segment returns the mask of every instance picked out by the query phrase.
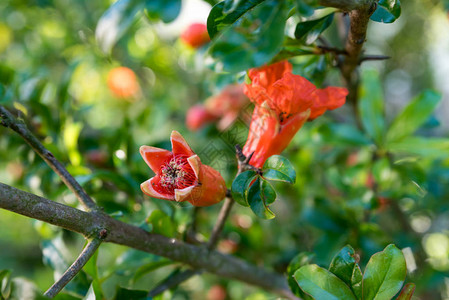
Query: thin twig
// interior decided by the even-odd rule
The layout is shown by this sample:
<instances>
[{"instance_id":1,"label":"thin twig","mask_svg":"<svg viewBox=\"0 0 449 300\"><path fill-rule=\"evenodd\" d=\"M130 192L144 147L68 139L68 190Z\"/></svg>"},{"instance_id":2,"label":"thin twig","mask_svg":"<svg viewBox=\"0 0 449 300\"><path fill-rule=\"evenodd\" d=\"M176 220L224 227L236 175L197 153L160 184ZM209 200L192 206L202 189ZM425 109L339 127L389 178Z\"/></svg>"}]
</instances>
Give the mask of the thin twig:
<instances>
[{"instance_id":1,"label":"thin twig","mask_svg":"<svg viewBox=\"0 0 449 300\"><path fill-rule=\"evenodd\" d=\"M1 125L11 129L20 135L43 160L56 172L65 184L75 195L86 210L93 211L98 209L97 205L70 173L66 169L54 156L49 150L45 148L42 144L31 132L22 121L20 121L13 116L7 109L0 105L0 116L2 119Z\"/></svg>"},{"instance_id":2,"label":"thin twig","mask_svg":"<svg viewBox=\"0 0 449 300\"><path fill-rule=\"evenodd\" d=\"M224 227L225 222L227 219L234 203L234 200L230 197L226 198L224 203L220 211L216 222L213 229L209 240L207 244L207 248L212 251L216 246L218 242L219 238Z\"/></svg>"},{"instance_id":3,"label":"thin twig","mask_svg":"<svg viewBox=\"0 0 449 300\"><path fill-rule=\"evenodd\" d=\"M64 273L61 278L52 285L44 294L46 297L53 298L77 275L88 261L95 253L99 247L102 242L102 240L98 238L95 238L90 240L79 256L71 266Z\"/></svg>"},{"instance_id":4,"label":"thin twig","mask_svg":"<svg viewBox=\"0 0 449 300\"><path fill-rule=\"evenodd\" d=\"M359 64L365 61L371 61L386 60L391 58L390 56L382 55L366 55L362 57L361 56L359 63Z\"/></svg>"},{"instance_id":5,"label":"thin twig","mask_svg":"<svg viewBox=\"0 0 449 300\"><path fill-rule=\"evenodd\" d=\"M182 271L173 276L168 278L158 285L148 293L147 297L154 297L164 292L165 291L175 287L185 281L196 275L198 275L202 273L204 271L200 270L196 270L188 269L189 270Z\"/></svg>"}]
</instances>

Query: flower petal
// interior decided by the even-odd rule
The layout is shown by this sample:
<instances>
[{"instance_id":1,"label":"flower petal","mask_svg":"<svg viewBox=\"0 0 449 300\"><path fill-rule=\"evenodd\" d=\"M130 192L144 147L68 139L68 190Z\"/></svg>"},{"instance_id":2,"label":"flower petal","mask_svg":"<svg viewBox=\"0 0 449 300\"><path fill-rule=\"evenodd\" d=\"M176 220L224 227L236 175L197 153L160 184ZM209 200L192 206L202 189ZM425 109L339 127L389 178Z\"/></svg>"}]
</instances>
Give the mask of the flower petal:
<instances>
[{"instance_id":1,"label":"flower petal","mask_svg":"<svg viewBox=\"0 0 449 300\"><path fill-rule=\"evenodd\" d=\"M195 155L195 154L180 133L176 131L172 131L170 139L171 141L172 147L172 151L174 155L180 155L178 154L189 156Z\"/></svg>"},{"instance_id":2,"label":"flower petal","mask_svg":"<svg viewBox=\"0 0 449 300\"><path fill-rule=\"evenodd\" d=\"M147 195L155 198L169 200L175 200L175 199L174 195L172 195L164 193L157 191L160 179L159 175L154 177L142 183L140 187L143 192Z\"/></svg>"},{"instance_id":3,"label":"flower petal","mask_svg":"<svg viewBox=\"0 0 449 300\"><path fill-rule=\"evenodd\" d=\"M192 185L183 189L175 189L175 200L178 202L182 202L188 200L188 198L191 198L191 194L196 185Z\"/></svg>"},{"instance_id":4,"label":"flower petal","mask_svg":"<svg viewBox=\"0 0 449 300\"><path fill-rule=\"evenodd\" d=\"M148 146L141 146L140 149L140 153L144 160L154 173L158 173L162 164L166 162L173 156L172 152L168 151L169 150Z\"/></svg>"},{"instance_id":5,"label":"flower petal","mask_svg":"<svg viewBox=\"0 0 449 300\"><path fill-rule=\"evenodd\" d=\"M341 106L345 103L348 92L347 88L333 87L328 87L324 89L317 89L314 94L315 98L309 120L312 120L321 115L327 110L332 110L337 108Z\"/></svg>"},{"instance_id":6,"label":"flower petal","mask_svg":"<svg viewBox=\"0 0 449 300\"><path fill-rule=\"evenodd\" d=\"M200 157L199 159L198 155L194 155L186 159L193 170L197 179L199 178L199 174L201 165Z\"/></svg>"}]
</instances>

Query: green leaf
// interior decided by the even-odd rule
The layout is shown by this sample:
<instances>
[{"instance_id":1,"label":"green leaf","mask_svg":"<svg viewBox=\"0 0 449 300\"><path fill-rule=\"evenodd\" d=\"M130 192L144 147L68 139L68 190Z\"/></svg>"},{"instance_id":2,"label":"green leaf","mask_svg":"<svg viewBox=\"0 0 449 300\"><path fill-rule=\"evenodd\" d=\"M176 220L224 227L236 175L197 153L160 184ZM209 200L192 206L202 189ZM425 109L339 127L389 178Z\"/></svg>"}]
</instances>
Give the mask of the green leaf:
<instances>
[{"instance_id":1,"label":"green leaf","mask_svg":"<svg viewBox=\"0 0 449 300\"><path fill-rule=\"evenodd\" d=\"M262 188L263 180L258 177L254 183L250 186L248 193L248 202L250 207L255 214L259 217L265 219L271 219L275 217L274 213L268 208L267 202L273 202L274 200L267 198L273 195L266 192L266 187ZM275 192L274 195L275 197Z\"/></svg>"},{"instance_id":2,"label":"green leaf","mask_svg":"<svg viewBox=\"0 0 449 300\"><path fill-rule=\"evenodd\" d=\"M242 173L237 176L234 180L231 186L231 193L234 200L238 203L243 206L249 206L247 198L248 198L248 189L250 184L254 179L255 175L256 177L256 172L250 170Z\"/></svg>"},{"instance_id":3,"label":"green leaf","mask_svg":"<svg viewBox=\"0 0 449 300\"><path fill-rule=\"evenodd\" d=\"M433 138L417 137L411 136L399 141L388 143L385 148L392 153L405 154L410 154L424 157L429 158L447 158L449 155L449 139L445 138Z\"/></svg>"},{"instance_id":4,"label":"green leaf","mask_svg":"<svg viewBox=\"0 0 449 300\"><path fill-rule=\"evenodd\" d=\"M98 271L97 264L98 252L100 251L96 250L94 254L88 261L83 268L83 270L95 280L98 280Z\"/></svg>"},{"instance_id":5,"label":"green leaf","mask_svg":"<svg viewBox=\"0 0 449 300\"><path fill-rule=\"evenodd\" d=\"M329 270L331 272L341 279L350 287L353 270L356 266L356 262L354 258L355 253L353 248L347 244L337 255L335 255L330 265Z\"/></svg>"},{"instance_id":6,"label":"green leaf","mask_svg":"<svg viewBox=\"0 0 449 300\"><path fill-rule=\"evenodd\" d=\"M99 300L104 299L103 294L101 288L101 284L96 280L94 280L90 286L88 291L83 300Z\"/></svg>"},{"instance_id":7,"label":"green leaf","mask_svg":"<svg viewBox=\"0 0 449 300\"><path fill-rule=\"evenodd\" d=\"M351 282L350 286L353 292L358 300L362 300L362 285L363 275L359 266L358 267L357 263L353 270L353 273L351 278Z\"/></svg>"},{"instance_id":8,"label":"green leaf","mask_svg":"<svg viewBox=\"0 0 449 300\"><path fill-rule=\"evenodd\" d=\"M9 270L1 270L0 273L0 299L9 299L9 298L11 291L11 280L10 275L11 277L11 271Z\"/></svg>"},{"instance_id":9,"label":"green leaf","mask_svg":"<svg viewBox=\"0 0 449 300\"><path fill-rule=\"evenodd\" d=\"M441 99L441 96L433 91L429 90L425 91L411 102L395 119L388 130L387 137L387 142L395 142L414 133L431 115Z\"/></svg>"},{"instance_id":10,"label":"green leaf","mask_svg":"<svg viewBox=\"0 0 449 300\"><path fill-rule=\"evenodd\" d=\"M146 300L147 298L147 291L139 290L133 290L120 287L118 287L116 291L116 294L114 298L116 300L120 300L124 299L129 300Z\"/></svg>"},{"instance_id":11,"label":"green leaf","mask_svg":"<svg viewBox=\"0 0 449 300\"><path fill-rule=\"evenodd\" d=\"M216 67L217 71L226 70L224 71L236 72L246 70L250 68L260 66L267 63L280 51L284 38L284 32L287 15L287 11L284 1L266 0L259 3L251 9L243 13L232 25L224 26L224 29L218 28L221 34L217 34L215 29L211 29L210 35L214 37L209 50L210 55L217 61ZM210 18L216 20L221 18L225 19L225 12L219 17L215 14L211 13ZM239 1L243 4L250 1ZM213 22L208 20L208 23Z\"/></svg>"},{"instance_id":12,"label":"green leaf","mask_svg":"<svg viewBox=\"0 0 449 300\"><path fill-rule=\"evenodd\" d=\"M363 126L369 136L379 145L383 143L385 132L384 105L384 99L382 87L378 72L374 70L370 70L363 72L360 89L359 91L360 97L358 109Z\"/></svg>"},{"instance_id":13,"label":"green leaf","mask_svg":"<svg viewBox=\"0 0 449 300\"><path fill-rule=\"evenodd\" d=\"M312 16L315 10L309 5L315 5L319 4L317 2L319 1L311 0L313 1L296 0L295 2L297 11L300 16Z\"/></svg>"},{"instance_id":14,"label":"green leaf","mask_svg":"<svg viewBox=\"0 0 449 300\"><path fill-rule=\"evenodd\" d=\"M334 14L332 13L330 14L318 19L310 20L298 23L296 27L294 35L299 40L303 43L308 45L314 42L324 30L325 30L332 24Z\"/></svg>"},{"instance_id":15,"label":"green leaf","mask_svg":"<svg viewBox=\"0 0 449 300\"><path fill-rule=\"evenodd\" d=\"M260 0L238 1L226 0L228 1L223 1L215 5L210 12L207 21L207 27L209 35L211 39L215 37L218 33L226 29L230 26L237 22L243 15L256 6L265 1L266 0Z\"/></svg>"},{"instance_id":16,"label":"green leaf","mask_svg":"<svg viewBox=\"0 0 449 300\"><path fill-rule=\"evenodd\" d=\"M365 146L371 144L370 140L360 131L355 127L350 125L344 124L330 123L332 124L326 124L319 129L326 135L326 141L340 145L345 146Z\"/></svg>"},{"instance_id":17,"label":"green leaf","mask_svg":"<svg viewBox=\"0 0 449 300\"><path fill-rule=\"evenodd\" d=\"M296 180L296 173L294 168L290 161L284 157L279 155L274 155L269 157L264 164L263 168L263 177L268 180L279 181L287 182L293 184Z\"/></svg>"},{"instance_id":18,"label":"green leaf","mask_svg":"<svg viewBox=\"0 0 449 300\"><path fill-rule=\"evenodd\" d=\"M98 22L95 33L96 39L103 52L108 53L116 43L132 25L136 15L139 12L144 8L146 2L139 0L119 0L111 5L105 13L103 14Z\"/></svg>"},{"instance_id":19,"label":"green leaf","mask_svg":"<svg viewBox=\"0 0 449 300\"><path fill-rule=\"evenodd\" d=\"M315 257L315 254L310 252L301 252L292 259L287 268L287 278L289 286L293 293L297 296L303 298L308 297L299 287L295 279L294 278L294 274L296 270L303 266L311 263Z\"/></svg>"},{"instance_id":20,"label":"green leaf","mask_svg":"<svg viewBox=\"0 0 449 300\"><path fill-rule=\"evenodd\" d=\"M304 266L295 272L294 276L298 284L302 290L316 299L337 300L356 300L356 299L350 288L340 279L329 271L314 264Z\"/></svg>"},{"instance_id":21,"label":"green leaf","mask_svg":"<svg viewBox=\"0 0 449 300\"><path fill-rule=\"evenodd\" d=\"M360 268L354 258L355 252L351 246L347 245L334 257L330 265L329 270L338 277L349 286L358 299L361 297L361 292L362 274Z\"/></svg>"},{"instance_id":22,"label":"green leaf","mask_svg":"<svg viewBox=\"0 0 449 300\"><path fill-rule=\"evenodd\" d=\"M389 300L398 293L402 286L406 275L406 263L402 252L397 247L392 244L390 244L381 252L374 254L370 259L366 267L363 277L362 287L363 289L363 300Z\"/></svg>"},{"instance_id":23,"label":"green leaf","mask_svg":"<svg viewBox=\"0 0 449 300\"><path fill-rule=\"evenodd\" d=\"M261 198L264 199L267 206L271 205L275 201L277 196L275 191L272 185L267 181L263 179L261 179L260 182L260 188Z\"/></svg>"},{"instance_id":24,"label":"green leaf","mask_svg":"<svg viewBox=\"0 0 449 300\"><path fill-rule=\"evenodd\" d=\"M370 19L377 22L390 23L394 22L397 18L398 19L401 13L401 4L399 0L379 0L377 4L377 7L375 12L371 15Z\"/></svg>"},{"instance_id":25,"label":"green leaf","mask_svg":"<svg viewBox=\"0 0 449 300\"><path fill-rule=\"evenodd\" d=\"M151 20L157 20L159 19L166 23L172 22L176 19L179 14L181 10L181 0L145 0L145 8L147 13L147 17Z\"/></svg>"},{"instance_id":26,"label":"green leaf","mask_svg":"<svg viewBox=\"0 0 449 300\"><path fill-rule=\"evenodd\" d=\"M146 222L150 224L152 224L153 232L159 234L169 237L173 237L175 235L176 229L175 225L169 216L162 211L163 210L159 210L155 209L147 219Z\"/></svg>"},{"instance_id":27,"label":"green leaf","mask_svg":"<svg viewBox=\"0 0 449 300\"><path fill-rule=\"evenodd\" d=\"M270 64L284 60L294 57L308 55L314 55L316 50L316 48L310 46L306 46L299 42L298 40L290 38L291 37L286 37L286 38L282 46L281 50L270 62Z\"/></svg>"},{"instance_id":28,"label":"green leaf","mask_svg":"<svg viewBox=\"0 0 449 300\"><path fill-rule=\"evenodd\" d=\"M162 267L170 265L176 263L172 261L167 259L162 259L158 261L150 262L142 266L136 271L132 280L132 282L136 282L145 275L149 273Z\"/></svg>"},{"instance_id":29,"label":"green leaf","mask_svg":"<svg viewBox=\"0 0 449 300\"><path fill-rule=\"evenodd\" d=\"M415 290L415 284L411 283L407 283L403 288L400 294L396 300L411 300L414 292Z\"/></svg>"}]
</instances>

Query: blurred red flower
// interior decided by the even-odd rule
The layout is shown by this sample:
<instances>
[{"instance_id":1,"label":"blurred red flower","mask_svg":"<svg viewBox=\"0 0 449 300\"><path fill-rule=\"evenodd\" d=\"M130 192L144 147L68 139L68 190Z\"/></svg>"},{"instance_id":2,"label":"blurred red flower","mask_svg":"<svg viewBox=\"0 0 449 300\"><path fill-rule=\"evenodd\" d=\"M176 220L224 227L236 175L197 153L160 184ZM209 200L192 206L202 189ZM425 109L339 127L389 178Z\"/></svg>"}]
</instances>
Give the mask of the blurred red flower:
<instances>
[{"instance_id":1,"label":"blurred red flower","mask_svg":"<svg viewBox=\"0 0 449 300\"><path fill-rule=\"evenodd\" d=\"M183 42L193 48L198 48L206 44L211 40L207 31L207 27L205 24L197 23L193 23L182 33L180 37Z\"/></svg>"}]
</instances>

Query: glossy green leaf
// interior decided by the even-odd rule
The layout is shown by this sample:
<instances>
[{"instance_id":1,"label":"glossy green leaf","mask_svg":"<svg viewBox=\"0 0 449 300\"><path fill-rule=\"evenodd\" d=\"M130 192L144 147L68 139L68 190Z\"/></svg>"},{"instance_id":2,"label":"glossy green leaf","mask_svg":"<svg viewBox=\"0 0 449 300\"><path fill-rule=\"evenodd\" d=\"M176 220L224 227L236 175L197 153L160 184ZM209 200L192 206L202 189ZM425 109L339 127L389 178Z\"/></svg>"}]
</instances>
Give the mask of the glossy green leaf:
<instances>
[{"instance_id":1,"label":"glossy green leaf","mask_svg":"<svg viewBox=\"0 0 449 300\"><path fill-rule=\"evenodd\" d=\"M234 180L231 186L231 193L234 200L241 205L245 206L249 206L247 198L249 185L254 179L255 175L256 177L256 172L250 170L242 173L237 176Z\"/></svg>"},{"instance_id":2,"label":"glossy green leaf","mask_svg":"<svg viewBox=\"0 0 449 300\"><path fill-rule=\"evenodd\" d=\"M353 273L351 279L351 283L350 285L351 289L358 300L362 300L362 296L363 296L362 292L362 287L363 275L359 266L356 264L353 270Z\"/></svg>"},{"instance_id":3,"label":"glossy green leaf","mask_svg":"<svg viewBox=\"0 0 449 300\"><path fill-rule=\"evenodd\" d=\"M0 273L0 299L8 299L10 295L11 291L11 280L10 275L11 277L11 271L9 270L1 270Z\"/></svg>"},{"instance_id":4,"label":"glossy green leaf","mask_svg":"<svg viewBox=\"0 0 449 300\"><path fill-rule=\"evenodd\" d=\"M163 235L168 237L172 237L174 236L176 231L176 227L171 218L167 215L161 210L159 210L155 209L147 219L146 222L152 225L152 232Z\"/></svg>"},{"instance_id":5,"label":"glossy green leaf","mask_svg":"<svg viewBox=\"0 0 449 300\"><path fill-rule=\"evenodd\" d=\"M252 211L259 217L265 219L271 219L275 217L274 213L270 210L268 206L268 202L272 202L275 200L268 198L274 196L269 192L265 192L267 191L266 187L262 187L264 180L257 178L255 182L250 186L248 193L248 203ZM275 192L274 197L276 197Z\"/></svg>"},{"instance_id":6,"label":"glossy green leaf","mask_svg":"<svg viewBox=\"0 0 449 300\"><path fill-rule=\"evenodd\" d=\"M403 288L400 294L396 300L411 300L416 287L415 284L411 283L407 283Z\"/></svg>"},{"instance_id":7,"label":"glossy green leaf","mask_svg":"<svg viewBox=\"0 0 449 300\"><path fill-rule=\"evenodd\" d=\"M368 70L363 73L359 92L360 96L358 110L362 124L367 134L379 145L383 142L386 130L385 126L384 109L384 99L382 87L378 72L374 70Z\"/></svg>"},{"instance_id":8,"label":"glossy green leaf","mask_svg":"<svg viewBox=\"0 0 449 300\"><path fill-rule=\"evenodd\" d=\"M101 49L106 53L110 52L115 43L120 39L133 23L136 15L139 12L144 8L146 2L139 0L118 0L110 6L106 12L102 16L98 22L95 33L96 39Z\"/></svg>"},{"instance_id":9,"label":"glossy green leaf","mask_svg":"<svg viewBox=\"0 0 449 300\"><path fill-rule=\"evenodd\" d=\"M293 293L297 296L303 298L310 297L302 291L299 287L294 277L294 273L301 267L303 266L311 263L315 257L315 254L311 252L301 252L292 259L287 268L287 278L289 286Z\"/></svg>"},{"instance_id":10,"label":"glossy green leaf","mask_svg":"<svg viewBox=\"0 0 449 300\"><path fill-rule=\"evenodd\" d=\"M281 181L287 182L293 184L296 180L296 172L293 166L289 160L282 156L278 155L273 155L267 159L263 166L263 177L268 180Z\"/></svg>"},{"instance_id":11,"label":"glossy green leaf","mask_svg":"<svg viewBox=\"0 0 449 300\"><path fill-rule=\"evenodd\" d=\"M401 4L399 0L379 0L377 3L377 7L375 11L371 16L371 20L378 22L389 23L391 23L398 19L401 13Z\"/></svg>"},{"instance_id":12,"label":"glossy green leaf","mask_svg":"<svg viewBox=\"0 0 449 300\"><path fill-rule=\"evenodd\" d=\"M350 287L353 270L356 266L356 262L354 258L355 253L353 248L347 244L337 255L335 255L330 265L329 270L331 272L341 279Z\"/></svg>"},{"instance_id":13,"label":"glossy green leaf","mask_svg":"<svg viewBox=\"0 0 449 300\"><path fill-rule=\"evenodd\" d=\"M176 19L179 14L181 10L181 0L145 0L145 7L148 18L152 20L161 20L166 23L172 22Z\"/></svg>"},{"instance_id":14,"label":"glossy green leaf","mask_svg":"<svg viewBox=\"0 0 449 300\"><path fill-rule=\"evenodd\" d=\"M261 179L260 182L260 187L261 197L264 199L267 206L271 205L276 199L277 196L275 190L271 184L267 181L263 179Z\"/></svg>"},{"instance_id":15,"label":"glossy green leaf","mask_svg":"<svg viewBox=\"0 0 449 300\"><path fill-rule=\"evenodd\" d=\"M211 39L215 37L218 33L224 30L238 21L243 15L256 6L265 1L266 0L257 0L241 1L227 0L219 3L214 6L210 12L207 21L207 27L209 35Z\"/></svg>"},{"instance_id":16,"label":"glossy green leaf","mask_svg":"<svg viewBox=\"0 0 449 300\"><path fill-rule=\"evenodd\" d=\"M304 266L295 272L294 276L298 284L302 290L316 299L337 300L356 300L356 299L350 288L340 279L329 271L314 264Z\"/></svg>"},{"instance_id":17,"label":"glossy green leaf","mask_svg":"<svg viewBox=\"0 0 449 300\"><path fill-rule=\"evenodd\" d=\"M394 120L389 129L387 135L387 142L395 142L414 133L420 126L424 124L434 111L441 99L441 96L433 91L427 90L417 97L409 104L405 108Z\"/></svg>"},{"instance_id":18,"label":"glossy green leaf","mask_svg":"<svg viewBox=\"0 0 449 300\"><path fill-rule=\"evenodd\" d=\"M362 287L363 289L363 300L389 300L400 291L407 272L405 259L402 252L397 247L392 244L390 244L381 252L374 254L370 259L366 267L363 277Z\"/></svg>"},{"instance_id":19,"label":"glossy green leaf","mask_svg":"<svg viewBox=\"0 0 449 300\"><path fill-rule=\"evenodd\" d=\"M215 66L217 71L224 71L236 72L246 70L250 68L260 66L269 62L281 49L284 38L284 32L287 15L287 11L284 1L266 0L247 11L240 16L237 21L221 30L220 34L216 34L209 49L209 54L218 62ZM246 1L239 1L242 3L248 2ZM214 35L213 29L211 34Z\"/></svg>"},{"instance_id":20,"label":"glossy green leaf","mask_svg":"<svg viewBox=\"0 0 449 300\"><path fill-rule=\"evenodd\" d=\"M449 155L449 139L443 138L430 138L420 137L410 136L412 137L407 137L402 140L396 142L392 142L387 144L387 150L393 153L404 154L408 154L420 156L430 158L447 158Z\"/></svg>"},{"instance_id":21,"label":"glossy green leaf","mask_svg":"<svg viewBox=\"0 0 449 300\"><path fill-rule=\"evenodd\" d=\"M330 14L318 19L310 20L298 23L295 30L295 38L308 45L314 42L319 36L323 32L330 26L333 20L334 13Z\"/></svg>"}]
</instances>

